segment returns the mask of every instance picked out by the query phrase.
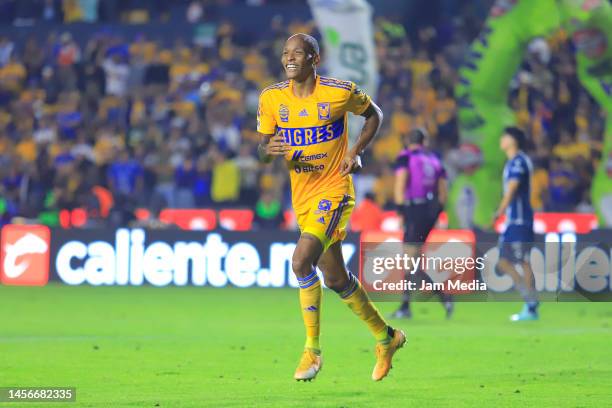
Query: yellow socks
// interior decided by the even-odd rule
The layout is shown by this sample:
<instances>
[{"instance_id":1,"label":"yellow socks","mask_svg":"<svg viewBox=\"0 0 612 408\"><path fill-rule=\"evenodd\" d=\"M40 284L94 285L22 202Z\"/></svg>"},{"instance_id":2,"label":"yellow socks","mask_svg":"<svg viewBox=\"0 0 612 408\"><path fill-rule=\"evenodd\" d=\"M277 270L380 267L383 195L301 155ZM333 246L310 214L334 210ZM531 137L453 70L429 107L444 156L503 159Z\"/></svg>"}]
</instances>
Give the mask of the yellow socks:
<instances>
[{"instance_id":1,"label":"yellow socks","mask_svg":"<svg viewBox=\"0 0 612 408\"><path fill-rule=\"evenodd\" d=\"M319 338L320 330L320 309L322 293L320 281L314 268L309 275L303 278L297 278L299 285L299 296L303 319L306 330L306 342L305 347L313 349L317 352L320 352Z\"/></svg>"},{"instance_id":2,"label":"yellow socks","mask_svg":"<svg viewBox=\"0 0 612 408\"><path fill-rule=\"evenodd\" d=\"M390 342L393 331L386 323L374 305L370 300L357 278L351 273L349 273L349 283L347 287L338 293L342 300L360 319L364 321L378 342L386 346ZM320 312L322 293L321 284L315 269L309 275L303 278L298 278L299 288L299 296L303 319L306 332L306 340L305 347L312 349L316 352L320 352L319 338L320 330Z\"/></svg>"},{"instance_id":3,"label":"yellow socks","mask_svg":"<svg viewBox=\"0 0 612 408\"><path fill-rule=\"evenodd\" d=\"M388 344L390 339L388 327L386 323L372 302L371 302L359 281L353 274L349 272L349 284L345 289L339 292L339 294L343 302L348 305L351 310L362 320L368 325L368 327L378 342L384 345Z\"/></svg>"}]
</instances>

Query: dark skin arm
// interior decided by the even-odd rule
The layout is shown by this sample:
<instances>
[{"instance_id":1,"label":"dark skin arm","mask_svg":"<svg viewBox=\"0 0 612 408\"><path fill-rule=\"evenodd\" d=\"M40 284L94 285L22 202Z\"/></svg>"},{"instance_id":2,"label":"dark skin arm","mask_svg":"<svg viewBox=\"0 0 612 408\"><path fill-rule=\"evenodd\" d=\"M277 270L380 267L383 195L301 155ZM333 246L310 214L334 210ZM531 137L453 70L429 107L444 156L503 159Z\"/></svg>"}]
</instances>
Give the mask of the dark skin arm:
<instances>
[{"instance_id":1,"label":"dark skin arm","mask_svg":"<svg viewBox=\"0 0 612 408\"><path fill-rule=\"evenodd\" d=\"M340 165L340 174L344 176L355 172L361 168L361 163L359 156L371 142L373 140L381 126L383 118L382 110L372 101L366 110L362 114L366 119L360 135L354 146L348 151Z\"/></svg>"},{"instance_id":2,"label":"dark skin arm","mask_svg":"<svg viewBox=\"0 0 612 408\"><path fill-rule=\"evenodd\" d=\"M258 146L258 152L259 160L265 163L269 163L273 160L275 156L282 156L291 150L291 146L284 142L284 138L278 134L274 135L270 134L264 134L258 133L262 141Z\"/></svg>"},{"instance_id":3,"label":"dark skin arm","mask_svg":"<svg viewBox=\"0 0 612 408\"><path fill-rule=\"evenodd\" d=\"M397 206L400 206L404 204L405 191L406 187L409 177L409 170L403 168L396 171L395 177L394 190L394 201Z\"/></svg>"},{"instance_id":4,"label":"dark skin arm","mask_svg":"<svg viewBox=\"0 0 612 408\"><path fill-rule=\"evenodd\" d=\"M438 201L443 208L446 204L447 199L448 195L448 183L446 179L441 177L438 181Z\"/></svg>"}]
</instances>

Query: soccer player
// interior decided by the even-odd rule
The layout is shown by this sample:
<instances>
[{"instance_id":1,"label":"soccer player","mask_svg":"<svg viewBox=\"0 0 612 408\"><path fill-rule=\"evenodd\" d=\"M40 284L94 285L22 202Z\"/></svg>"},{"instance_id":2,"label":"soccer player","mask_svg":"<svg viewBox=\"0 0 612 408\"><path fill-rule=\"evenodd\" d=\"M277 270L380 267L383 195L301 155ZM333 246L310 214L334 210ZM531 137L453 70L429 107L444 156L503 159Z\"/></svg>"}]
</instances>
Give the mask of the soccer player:
<instances>
[{"instance_id":1,"label":"soccer player","mask_svg":"<svg viewBox=\"0 0 612 408\"><path fill-rule=\"evenodd\" d=\"M290 175L293 206L301 233L292 260L292 268L299 282L299 299L306 332L305 348L294 376L295 380L312 380L320 370L322 363L319 339L322 289L315 267L321 268L326 286L337 292L345 304L366 324L376 339L376 362L371 379L378 381L388 375L394 353L406 342L404 333L389 326L369 299L358 279L346 269L341 249L341 242L346 234L345 229L354 205L354 191L351 174L361 167L360 154L376 135L382 120L382 112L369 96L350 82L317 75L316 68L320 60L318 42L311 36L299 33L292 36L285 42L281 61L288 79L264 89L260 96L257 120L258 131L263 140L258 149L261 161L268 162L275 156L284 156ZM354 146L348 150L347 121L348 112L366 117L365 124Z\"/></svg>"},{"instance_id":2,"label":"soccer player","mask_svg":"<svg viewBox=\"0 0 612 408\"><path fill-rule=\"evenodd\" d=\"M533 229L533 212L530 202L530 183L532 172L532 164L530 158L521 150L526 141L523 131L515 127L506 127L500 141L500 148L508 158L503 171L504 196L494 216L494 221L505 213L507 226L504 232L500 237L500 251L499 260L496 266L498 269L512 278L516 289L520 292L526 303L520 313L511 316L511 321L538 320L538 303L535 289L533 273L529 263L530 245L534 238ZM523 277L518 272L514 264L520 264L523 271Z\"/></svg>"},{"instance_id":3,"label":"soccer player","mask_svg":"<svg viewBox=\"0 0 612 408\"><path fill-rule=\"evenodd\" d=\"M447 196L447 189L446 172L439 158L432 152L425 148L425 144L427 137L427 130L420 128L415 128L407 136L407 147L401 152L396 160L395 171L394 200L400 215L403 219L405 251L410 257L419 257L421 249L444 207ZM393 313L392 318L411 318L410 301L410 291L406 290L403 295L402 302L399 308ZM450 318L453 312L452 298L450 294L439 292L440 299L446 311L446 317ZM416 273L423 270L407 272L407 280L413 279ZM425 273L424 279L430 279Z\"/></svg>"}]
</instances>

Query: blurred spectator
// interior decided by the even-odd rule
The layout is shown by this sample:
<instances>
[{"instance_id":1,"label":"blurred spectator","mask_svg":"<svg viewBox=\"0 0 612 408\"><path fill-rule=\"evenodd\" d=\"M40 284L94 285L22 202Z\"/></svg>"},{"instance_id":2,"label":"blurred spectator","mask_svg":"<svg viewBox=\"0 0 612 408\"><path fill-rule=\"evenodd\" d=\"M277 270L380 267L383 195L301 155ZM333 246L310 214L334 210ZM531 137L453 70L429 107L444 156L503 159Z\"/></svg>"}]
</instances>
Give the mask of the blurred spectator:
<instances>
[{"instance_id":1,"label":"blurred spectator","mask_svg":"<svg viewBox=\"0 0 612 408\"><path fill-rule=\"evenodd\" d=\"M72 165L75 159L75 158L71 152L71 147L69 141L62 141L58 147L59 151L55 156L53 162L53 166L58 173L62 175L68 175L72 169Z\"/></svg>"},{"instance_id":2,"label":"blurred spectator","mask_svg":"<svg viewBox=\"0 0 612 408\"><path fill-rule=\"evenodd\" d=\"M68 66L80 62L81 58L81 52L78 44L74 41L72 35L68 32L66 32L61 35L60 40L61 42L56 52L57 64L61 66Z\"/></svg>"},{"instance_id":3,"label":"blurred spectator","mask_svg":"<svg viewBox=\"0 0 612 408\"><path fill-rule=\"evenodd\" d=\"M35 38L36 37L30 37L26 42L24 47L22 60L28 75L27 76L28 80L39 80L41 76L41 72L45 61L45 57L43 49L39 45Z\"/></svg>"},{"instance_id":4,"label":"blurred spectator","mask_svg":"<svg viewBox=\"0 0 612 408\"><path fill-rule=\"evenodd\" d=\"M81 9L79 0L62 0L62 9L65 23L69 23L79 21L81 21L83 17L82 9Z\"/></svg>"},{"instance_id":5,"label":"blurred spectator","mask_svg":"<svg viewBox=\"0 0 612 408\"><path fill-rule=\"evenodd\" d=\"M13 52L15 46L14 43L4 36L0 36L0 67L4 67L9 61Z\"/></svg>"},{"instance_id":6,"label":"blurred spectator","mask_svg":"<svg viewBox=\"0 0 612 408\"><path fill-rule=\"evenodd\" d=\"M374 194L370 192L367 192L363 200L361 200L353 212L350 222L352 231L376 231L381 229L383 218L383 212L380 206L376 203Z\"/></svg>"},{"instance_id":7,"label":"blurred spectator","mask_svg":"<svg viewBox=\"0 0 612 408\"><path fill-rule=\"evenodd\" d=\"M531 195L530 200L534 211L544 211L548 207L549 183L549 175L546 166L545 159L537 159L532 162L534 167L531 182Z\"/></svg>"},{"instance_id":8,"label":"blurred spectator","mask_svg":"<svg viewBox=\"0 0 612 408\"><path fill-rule=\"evenodd\" d=\"M58 106L58 112L56 118L60 134L65 139L75 140L78 127L81 125L82 119L82 115L79 109L79 98L78 94L74 93L72 94L62 94Z\"/></svg>"},{"instance_id":9,"label":"blurred spectator","mask_svg":"<svg viewBox=\"0 0 612 408\"><path fill-rule=\"evenodd\" d=\"M212 112L209 116L210 125L209 126L212 138L222 151L237 152L240 144L241 134L231 110L227 106L226 108L220 107L218 111Z\"/></svg>"},{"instance_id":10,"label":"blurred spectator","mask_svg":"<svg viewBox=\"0 0 612 408\"><path fill-rule=\"evenodd\" d=\"M145 164L152 174L152 177L155 181L154 193L163 197L164 197L167 206L172 207L176 206L174 178L174 168L171 162L171 152L169 146L165 144L163 144L158 147L156 151L152 151L148 153L145 160Z\"/></svg>"},{"instance_id":11,"label":"blurred spectator","mask_svg":"<svg viewBox=\"0 0 612 408\"><path fill-rule=\"evenodd\" d=\"M283 215L281 202L276 198L274 192L271 190L263 190L261 196L255 205L254 226L259 229L278 229L283 222Z\"/></svg>"},{"instance_id":12,"label":"blurred spectator","mask_svg":"<svg viewBox=\"0 0 612 408\"><path fill-rule=\"evenodd\" d=\"M58 134L56 124L53 120L50 115L44 115L41 119L39 123L38 128L34 131L33 136L35 142L39 145L46 145L51 144L56 142Z\"/></svg>"},{"instance_id":13,"label":"blurred spectator","mask_svg":"<svg viewBox=\"0 0 612 408\"><path fill-rule=\"evenodd\" d=\"M79 0L79 6L81 10L82 14L82 20L85 22L96 22L98 18L98 0Z\"/></svg>"},{"instance_id":14,"label":"blurred spectator","mask_svg":"<svg viewBox=\"0 0 612 408\"><path fill-rule=\"evenodd\" d=\"M392 207L393 191L393 186L394 174L391 166L387 165L383 165L379 175L373 187L372 191L375 197L375 201L378 206L385 207Z\"/></svg>"},{"instance_id":15,"label":"blurred spectator","mask_svg":"<svg viewBox=\"0 0 612 408\"><path fill-rule=\"evenodd\" d=\"M565 161L574 162L574 163L582 159L590 159L590 146L584 142L578 142L567 129L560 129L560 135L559 142L553 149L551 153Z\"/></svg>"},{"instance_id":16,"label":"blurred spectator","mask_svg":"<svg viewBox=\"0 0 612 408\"><path fill-rule=\"evenodd\" d=\"M212 176L208 158L202 154L197 162L197 168L196 177L193 189L193 192L196 206L200 207L207 206L212 204L211 197L211 192Z\"/></svg>"},{"instance_id":17,"label":"blurred spectator","mask_svg":"<svg viewBox=\"0 0 612 408\"><path fill-rule=\"evenodd\" d=\"M20 141L17 145L15 150L17 154L23 163L33 163L37 156L37 146L30 132L25 132Z\"/></svg>"},{"instance_id":18,"label":"blurred spectator","mask_svg":"<svg viewBox=\"0 0 612 408\"><path fill-rule=\"evenodd\" d=\"M44 0L41 11L41 16L42 20L49 22L54 22L62 20L61 12L61 8L59 6L59 0Z\"/></svg>"},{"instance_id":19,"label":"blurred spectator","mask_svg":"<svg viewBox=\"0 0 612 408\"><path fill-rule=\"evenodd\" d=\"M140 164L133 159L128 149L123 149L118 152L118 161L111 164L108 170L107 181L109 188L113 195L116 205L123 204L134 204L139 201L139 195L142 189L142 176L143 170Z\"/></svg>"},{"instance_id":20,"label":"blurred spectator","mask_svg":"<svg viewBox=\"0 0 612 408\"><path fill-rule=\"evenodd\" d=\"M249 206L249 203L257 202L258 190L258 177L259 163L252 152L253 150L249 144L243 144L240 147L238 156L233 160L240 171L240 202L242 205Z\"/></svg>"},{"instance_id":21,"label":"blurred spectator","mask_svg":"<svg viewBox=\"0 0 612 408\"><path fill-rule=\"evenodd\" d=\"M187 22L192 23L197 23L203 18L204 14L204 6L200 0L191 1L187 8L186 15Z\"/></svg>"},{"instance_id":22,"label":"blurred spectator","mask_svg":"<svg viewBox=\"0 0 612 408\"><path fill-rule=\"evenodd\" d=\"M4 89L15 95L22 90L23 84L27 76L26 69L15 54L11 53L6 63L0 69L0 86Z\"/></svg>"},{"instance_id":23,"label":"blurred spectator","mask_svg":"<svg viewBox=\"0 0 612 408\"><path fill-rule=\"evenodd\" d=\"M549 177L549 186L550 197L548 210L555 212L571 212L581 197L577 195L579 178L571 163L563 160L558 157L553 157Z\"/></svg>"},{"instance_id":24,"label":"blurred spectator","mask_svg":"<svg viewBox=\"0 0 612 408\"><path fill-rule=\"evenodd\" d=\"M19 191L21 187L21 183L23 178L22 164L17 160L15 160L6 173L2 180L2 184L3 196L4 197L8 207L16 208L19 203Z\"/></svg>"},{"instance_id":25,"label":"blurred spectator","mask_svg":"<svg viewBox=\"0 0 612 408\"><path fill-rule=\"evenodd\" d=\"M214 203L219 206L226 205L233 205L238 201L240 192L240 169L233 160L228 159L224 151L218 150L211 156L214 163L212 170L211 197Z\"/></svg>"},{"instance_id":26,"label":"blurred spectator","mask_svg":"<svg viewBox=\"0 0 612 408\"><path fill-rule=\"evenodd\" d=\"M195 204L193 193L197 178L197 169L196 164L191 157L187 157L182 163L177 166L175 171L176 201L175 206L179 208L193 208Z\"/></svg>"},{"instance_id":27,"label":"blurred spectator","mask_svg":"<svg viewBox=\"0 0 612 408\"><path fill-rule=\"evenodd\" d=\"M111 95L119 97L123 97L127 92L127 85L130 72L129 65L124 61L119 53L114 53L110 57L106 58L102 65L105 73L106 93L107 95Z\"/></svg>"},{"instance_id":28,"label":"blurred spectator","mask_svg":"<svg viewBox=\"0 0 612 408\"><path fill-rule=\"evenodd\" d=\"M436 128L436 138L438 146L449 148L453 146L458 142L458 138L456 118L456 103L446 88L443 87L438 90L433 112Z\"/></svg>"}]
</instances>

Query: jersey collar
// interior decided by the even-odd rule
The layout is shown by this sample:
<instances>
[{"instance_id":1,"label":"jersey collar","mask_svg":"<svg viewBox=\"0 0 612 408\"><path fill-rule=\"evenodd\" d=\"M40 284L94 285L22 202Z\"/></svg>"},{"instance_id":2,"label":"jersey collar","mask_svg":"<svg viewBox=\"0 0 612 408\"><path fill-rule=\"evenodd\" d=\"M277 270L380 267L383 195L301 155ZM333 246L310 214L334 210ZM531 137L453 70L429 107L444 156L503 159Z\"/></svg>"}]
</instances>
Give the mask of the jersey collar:
<instances>
[{"instance_id":1,"label":"jersey collar","mask_svg":"<svg viewBox=\"0 0 612 408\"><path fill-rule=\"evenodd\" d=\"M320 77L320 75L316 74L315 81L315 87L310 95L307 96L302 98L295 95L293 91L293 87L294 81L293 79L289 80L289 89L290 95L294 98L298 100L305 100L313 98L317 91L319 87Z\"/></svg>"}]
</instances>

